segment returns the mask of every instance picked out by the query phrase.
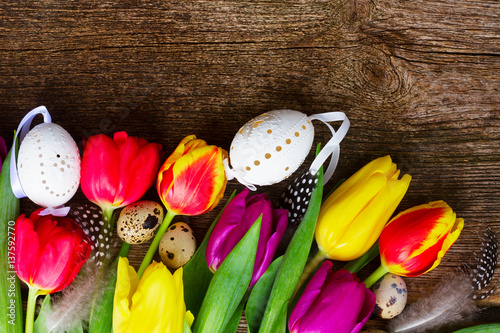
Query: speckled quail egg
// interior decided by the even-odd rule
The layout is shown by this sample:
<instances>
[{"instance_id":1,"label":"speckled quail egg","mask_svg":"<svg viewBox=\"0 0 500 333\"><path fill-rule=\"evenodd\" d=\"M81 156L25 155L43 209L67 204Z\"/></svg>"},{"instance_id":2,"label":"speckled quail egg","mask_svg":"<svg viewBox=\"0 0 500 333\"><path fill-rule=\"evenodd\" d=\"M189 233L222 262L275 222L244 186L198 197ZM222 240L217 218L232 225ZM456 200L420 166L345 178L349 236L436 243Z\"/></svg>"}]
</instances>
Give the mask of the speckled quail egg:
<instances>
[{"instance_id":1,"label":"speckled quail egg","mask_svg":"<svg viewBox=\"0 0 500 333\"><path fill-rule=\"evenodd\" d=\"M373 288L373 291L376 297L376 303L374 311L375 314L384 319L390 319L398 315L404 310L407 300L407 293L406 284L402 277L391 273L387 273L380 280L376 282Z\"/></svg>"},{"instance_id":2,"label":"speckled quail egg","mask_svg":"<svg viewBox=\"0 0 500 333\"><path fill-rule=\"evenodd\" d=\"M169 228L163 236L160 242L159 249L159 253L162 261L168 268L176 269L186 264L191 259L195 252L196 248L196 241L191 228L185 222L178 222L169 227Z\"/></svg>"},{"instance_id":3,"label":"speckled quail egg","mask_svg":"<svg viewBox=\"0 0 500 333\"><path fill-rule=\"evenodd\" d=\"M124 241L130 244L139 244L148 241L155 235L155 231L163 221L163 208L159 203L152 201L138 201L136 203L126 206L121 212L117 222L117 232L119 237Z\"/></svg>"}]
</instances>

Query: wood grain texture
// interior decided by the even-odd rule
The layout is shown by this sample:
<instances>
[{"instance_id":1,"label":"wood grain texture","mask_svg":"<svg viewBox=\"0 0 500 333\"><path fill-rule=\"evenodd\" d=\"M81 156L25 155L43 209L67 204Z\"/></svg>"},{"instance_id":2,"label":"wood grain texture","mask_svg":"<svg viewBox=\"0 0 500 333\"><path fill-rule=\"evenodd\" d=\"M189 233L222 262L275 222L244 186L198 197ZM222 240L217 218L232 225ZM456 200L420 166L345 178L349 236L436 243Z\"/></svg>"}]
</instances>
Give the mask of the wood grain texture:
<instances>
[{"instance_id":1,"label":"wood grain texture","mask_svg":"<svg viewBox=\"0 0 500 333\"><path fill-rule=\"evenodd\" d=\"M121 130L162 144L168 155L184 136L192 133L227 150L235 133L246 121L268 110L290 108L309 114L338 110L345 111L353 125L342 144L338 170L326 188L327 192L339 179L347 177L373 158L390 154L401 169L414 177L399 210L437 199L446 200L466 222L464 230L439 267L421 277L408 279L409 301L415 301L420 292L429 292L441 276L470 259L478 244L478 230L487 225L500 235L500 3L495 0L423 0L405 1L383 0L284 1L134 1L54 0L22 2L7 0L0 2L0 134L11 142L12 133L25 113L39 105L47 106L55 122L67 129L79 144L85 136L100 133L109 134ZM219 208L201 217L178 217L193 226L197 239L201 240L208 226L218 212ZM498 321L500 317L500 294L498 290L484 305L492 306L478 322ZM276 200L288 183L258 189ZM136 246L131 251L131 262L137 267L148 246ZM325 126L316 124L316 142L328 140L329 133ZM365 329L385 329L384 321L371 319ZM243 186L230 181L223 202L235 188L241 190ZM23 198L22 209L27 213L35 208L32 203ZM492 283L498 287L500 280L498 271ZM73 200L86 201L80 191ZM157 198L153 189L147 196ZM247 331L243 320L240 332Z\"/></svg>"}]
</instances>

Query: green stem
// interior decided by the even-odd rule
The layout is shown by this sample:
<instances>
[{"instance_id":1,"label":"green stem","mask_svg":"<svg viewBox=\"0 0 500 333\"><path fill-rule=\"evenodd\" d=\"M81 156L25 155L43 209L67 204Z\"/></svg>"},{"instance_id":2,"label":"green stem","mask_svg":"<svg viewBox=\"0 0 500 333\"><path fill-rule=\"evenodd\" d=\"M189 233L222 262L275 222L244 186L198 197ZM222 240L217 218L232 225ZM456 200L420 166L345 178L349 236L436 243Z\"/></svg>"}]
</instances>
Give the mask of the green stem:
<instances>
[{"instance_id":1,"label":"green stem","mask_svg":"<svg viewBox=\"0 0 500 333\"><path fill-rule=\"evenodd\" d=\"M304 269L296 287L293 295L291 299L292 301L317 266L327 258L326 253L320 250L316 253L316 254L307 264Z\"/></svg>"},{"instance_id":2,"label":"green stem","mask_svg":"<svg viewBox=\"0 0 500 333\"><path fill-rule=\"evenodd\" d=\"M101 208L103 211L103 218L105 223L109 224L111 233L113 231L114 225L113 213L115 209L115 207L101 207Z\"/></svg>"},{"instance_id":3,"label":"green stem","mask_svg":"<svg viewBox=\"0 0 500 333\"><path fill-rule=\"evenodd\" d=\"M365 284L367 288L369 288L387 273L390 271L385 267L382 265L380 265L372 274L363 281Z\"/></svg>"},{"instance_id":4,"label":"green stem","mask_svg":"<svg viewBox=\"0 0 500 333\"><path fill-rule=\"evenodd\" d=\"M128 242L123 242L119 252L118 257L127 257L130 249L131 244L127 243Z\"/></svg>"},{"instance_id":5,"label":"green stem","mask_svg":"<svg viewBox=\"0 0 500 333\"><path fill-rule=\"evenodd\" d=\"M28 333L32 333L33 331L34 320L36 303L36 297L37 299L39 289L31 286L29 286L28 300L27 304L26 321L26 327L25 332Z\"/></svg>"},{"instance_id":6,"label":"green stem","mask_svg":"<svg viewBox=\"0 0 500 333\"><path fill-rule=\"evenodd\" d=\"M138 271L139 278L141 278L145 270L150 264L162 238L169 226L172 220L176 214L167 211L167 213L156 234L144 258Z\"/></svg>"},{"instance_id":7,"label":"green stem","mask_svg":"<svg viewBox=\"0 0 500 333\"><path fill-rule=\"evenodd\" d=\"M360 270L374 259L379 255L379 250L378 241L373 244L373 245L365 254L360 257L345 264L342 268L346 270L348 270L352 273L356 273L360 271Z\"/></svg>"}]
</instances>

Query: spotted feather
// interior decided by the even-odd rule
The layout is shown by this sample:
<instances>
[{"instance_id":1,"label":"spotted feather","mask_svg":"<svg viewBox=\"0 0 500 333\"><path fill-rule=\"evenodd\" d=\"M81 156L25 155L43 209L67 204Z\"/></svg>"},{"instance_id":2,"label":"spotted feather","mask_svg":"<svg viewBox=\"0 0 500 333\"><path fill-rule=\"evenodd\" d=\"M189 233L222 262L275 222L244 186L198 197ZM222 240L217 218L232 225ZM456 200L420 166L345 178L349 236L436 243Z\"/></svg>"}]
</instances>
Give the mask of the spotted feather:
<instances>
[{"instance_id":1,"label":"spotted feather","mask_svg":"<svg viewBox=\"0 0 500 333\"><path fill-rule=\"evenodd\" d=\"M102 265L102 260L109 251L111 246L112 234L109 223L107 223L107 218L103 216L102 210L98 207L86 203L84 204L76 204L72 205L68 216L73 218L82 228L92 241L92 254L89 260L96 260L98 265Z\"/></svg>"}]
</instances>

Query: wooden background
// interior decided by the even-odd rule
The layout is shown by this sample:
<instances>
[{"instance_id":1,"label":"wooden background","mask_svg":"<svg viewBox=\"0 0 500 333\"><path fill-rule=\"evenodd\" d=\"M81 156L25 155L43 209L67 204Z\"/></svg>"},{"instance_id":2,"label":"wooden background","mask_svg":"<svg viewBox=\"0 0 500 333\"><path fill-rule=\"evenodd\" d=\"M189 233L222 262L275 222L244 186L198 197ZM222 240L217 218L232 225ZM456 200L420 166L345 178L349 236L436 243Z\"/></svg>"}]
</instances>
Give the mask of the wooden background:
<instances>
[{"instance_id":1,"label":"wooden background","mask_svg":"<svg viewBox=\"0 0 500 333\"><path fill-rule=\"evenodd\" d=\"M487 225L500 235L500 2L496 0L448 0L218 1L47 0L26 2L3 0L0 4L0 133L11 144L13 131L26 112L39 105L47 106L54 121L69 131L78 143L86 136L98 133L110 134L120 130L161 144L168 155L185 135L192 134L227 149L238 129L251 118L273 109L290 108L309 114L343 110L351 120L351 129L342 143L339 168L325 190L329 190L339 179L347 177L372 159L389 154L403 171L414 176L409 189L398 210L439 199L447 201L466 222L464 230L439 267L419 278L408 278L409 302L415 301L422 292L430 292L440 277L469 259L478 247L480 229ZM476 322L500 321L500 295L498 291L481 305L490 306ZM178 219L192 224L199 242L220 206L204 216ZM277 185L258 189L275 200L289 182L285 181ZM130 256L137 267L146 250L145 245L133 247ZM317 123L315 140L324 142L330 137L326 126ZM371 319L366 329L384 329L383 320ZM244 187L231 180L223 202L234 189L240 190ZM22 211L29 212L36 207L26 199L22 199ZM80 191L71 202L86 201ZM499 286L500 275L498 271L492 283ZM147 196L158 199L153 189Z\"/></svg>"}]
</instances>

